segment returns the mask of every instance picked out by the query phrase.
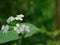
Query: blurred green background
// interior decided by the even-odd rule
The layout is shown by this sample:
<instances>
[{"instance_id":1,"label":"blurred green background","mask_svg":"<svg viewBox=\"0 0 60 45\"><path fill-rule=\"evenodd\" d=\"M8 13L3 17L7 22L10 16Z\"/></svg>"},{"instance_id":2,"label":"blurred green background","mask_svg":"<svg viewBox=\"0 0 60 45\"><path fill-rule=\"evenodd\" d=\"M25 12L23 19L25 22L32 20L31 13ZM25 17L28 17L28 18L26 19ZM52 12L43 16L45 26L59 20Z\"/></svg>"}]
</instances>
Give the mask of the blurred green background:
<instances>
[{"instance_id":1,"label":"blurred green background","mask_svg":"<svg viewBox=\"0 0 60 45\"><path fill-rule=\"evenodd\" d=\"M55 12L56 14L55 5L55 0L0 0L0 27L2 24L6 24L6 19L10 16L15 16L19 14L24 14L25 18L24 16L24 21L23 22L27 23L31 23L39 28L41 28L43 26L46 30L50 32L51 31L55 30L56 26L56 16ZM31 44L29 45L33 45L31 43L37 43L37 42L40 43L46 44L46 40L51 37L45 34L38 33L38 34L32 37L37 37L35 38L29 37L31 38L23 39L25 40L24 43L24 44L28 45L29 44L25 44L30 40L28 39L31 39L29 43ZM32 38L33 40L33 42L32 42ZM36 41L37 39L38 41ZM41 40L39 40L39 39L40 39ZM35 42L34 42L34 41L35 41Z\"/></svg>"}]
</instances>

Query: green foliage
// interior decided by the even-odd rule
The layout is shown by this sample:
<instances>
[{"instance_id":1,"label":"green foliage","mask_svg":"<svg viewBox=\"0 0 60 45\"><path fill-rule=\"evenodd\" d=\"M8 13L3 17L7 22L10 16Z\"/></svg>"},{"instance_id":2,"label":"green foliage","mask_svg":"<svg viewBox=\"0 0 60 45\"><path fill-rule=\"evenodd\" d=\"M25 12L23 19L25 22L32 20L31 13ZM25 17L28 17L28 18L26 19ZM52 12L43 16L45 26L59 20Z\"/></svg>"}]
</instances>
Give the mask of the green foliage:
<instances>
[{"instance_id":1,"label":"green foliage","mask_svg":"<svg viewBox=\"0 0 60 45\"><path fill-rule=\"evenodd\" d=\"M3 33L1 30L0 32L0 43L6 43L6 42L18 39L18 36L16 32L14 31L10 31L7 33Z\"/></svg>"},{"instance_id":2,"label":"green foliage","mask_svg":"<svg viewBox=\"0 0 60 45\"><path fill-rule=\"evenodd\" d=\"M60 34L60 30L56 30L58 31L54 31L53 34L54 37L58 36Z\"/></svg>"},{"instance_id":3,"label":"green foliage","mask_svg":"<svg viewBox=\"0 0 60 45\"><path fill-rule=\"evenodd\" d=\"M25 34L25 38L28 37L30 37L35 34L39 32L40 31L39 28L38 28L35 26L31 24L27 23L21 23L26 25L30 27L29 28L31 32L27 34Z\"/></svg>"},{"instance_id":4,"label":"green foliage","mask_svg":"<svg viewBox=\"0 0 60 45\"><path fill-rule=\"evenodd\" d=\"M42 33L46 33L47 31L45 27L43 25L40 29L41 34Z\"/></svg>"},{"instance_id":5,"label":"green foliage","mask_svg":"<svg viewBox=\"0 0 60 45\"><path fill-rule=\"evenodd\" d=\"M11 30L7 33L3 33L3 31L0 31L0 43L4 43L10 41L16 40L22 38L21 34L19 37L18 35L15 31ZM24 38L30 37L36 33L39 32L39 29L33 25L28 23L21 23L24 24L30 27L31 28L29 28L31 32L29 34L25 34Z\"/></svg>"},{"instance_id":6,"label":"green foliage","mask_svg":"<svg viewBox=\"0 0 60 45\"><path fill-rule=\"evenodd\" d=\"M43 44L34 44L37 45L45 45Z\"/></svg>"},{"instance_id":7,"label":"green foliage","mask_svg":"<svg viewBox=\"0 0 60 45\"><path fill-rule=\"evenodd\" d=\"M56 6L55 6L55 0L2 0L0 1L0 26L1 26L1 24L3 24L3 23L6 24L6 22L5 22L6 20L9 16L14 16L18 14L21 14L21 13L25 15L25 17L24 17L24 21L21 22L32 23L33 25L30 24L26 24L27 25L30 26L30 30L32 31L28 34L25 35L25 38L27 38L27 41L24 42L28 42L28 37L31 37L32 35L33 37L29 40L30 42L29 43L28 45L33 41L30 41L31 39L36 42L35 43L38 42L40 43L48 42L44 40L47 40L47 39L49 40L50 39L51 40L53 39L53 40L56 40L56 38L55 37L57 37L58 40L58 36L60 34L60 31L59 30L55 31L56 30L55 27L56 27L56 24L55 24L56 22L55 22L56 20L55 19L56 19L56 11L55 11L55 8ZM18 37L18 35L14 31L10 31L7 34L4 33L4 34L0 31L0 43L3 43L4 42L4 43L9 41L15 40L21 37ZM53 43L53 41L51 42L51 41L48 41L49 44L46 45L49 45L50 44L50 45L56 45L51 43ZM33 36L35 34L38 33L36 36ZM11 23L13 26L15 23ZM37 26L38 28L34 27ZM13 32L10 34L10 32ZM5 35L7 38L5 38ZM40 33L38 33L39 31ZM2 36L4 36L3 38ZM50 36L51 38L49 38ZM7 40L5 41L5 39ZM37 29L40 28L40 29ZM34 26L34 25L36 25ZM38 30L40 30L38 31ZM41 33L43 33L41 34ZM9 36L9 35L11 35ZM53 38L51 39L51 38ZM25 24L25 23L24 23ZM40 37L39 36L40 36ZM41 38L40 38L41 37ZM42 39L41 38L42 38ZM46 38L47 38L47 39ZM48 39L49 38L49 39ZM1 40L2 39L2 40ZM34 40L33 40L34 39ZM41 40L40 40L41 39ZM4 40L4 41L3 41ZM24 45L25 45L25 44Z\"/></svg>"},{"instance_id":8,"label":"green foliage","mask_svg":"<svg viewBox=\"0 0 60 45\"><path fill-rule=\"evenodd\" d=\"M57 42L57 41L48 40L47 43L47 45L59 45Z\"/></svg>"}]
</instances>

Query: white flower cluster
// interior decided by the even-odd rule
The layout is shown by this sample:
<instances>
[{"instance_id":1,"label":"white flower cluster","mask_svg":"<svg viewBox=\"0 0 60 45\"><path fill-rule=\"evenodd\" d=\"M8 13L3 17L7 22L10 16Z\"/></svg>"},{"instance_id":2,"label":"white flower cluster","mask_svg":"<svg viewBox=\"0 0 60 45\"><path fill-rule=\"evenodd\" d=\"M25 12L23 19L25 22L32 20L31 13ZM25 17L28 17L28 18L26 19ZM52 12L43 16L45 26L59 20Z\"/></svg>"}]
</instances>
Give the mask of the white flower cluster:
<instances>
[{"instance_id":1,"label":"white flower cluster","mask_svg":"<svg viewBox=\"0 0 60 45\"><path fill-rule=\"evenodd\" d=\"M21 25L17 23L15 27L14 28L14 29L18 34L23 33L21 34L28 33L30 32L29 27L25 25Z\"/></svg>"},{"instance_id":2,"label":"white flower cluster","mask_svg":"<svg viewBox=\"0 0 60 45\"><path fill-rule=\"evenodd\" d=\"M18 20L23 21L23 19L21 19L25 16L23 14L19 14L21 15L17 15L16 17L11 16L7 19L7 23L10 23L11 21Z\"/></svg>"},{"instance_id":3,"label":"white flower cluster","mask_svg":"<svg viewBox=\"0 0 60 45\"><path fill-rule=\"evenodd\" d=\"M25 16L21 14L19 16L18 14L15 18L16 20L20 20L23 21L23 19L21 19Z\"/></svg>"},{"instance_id":4,"label":"white flower cluster","mask_svg":"<svg viewBox=\"0 0 60 45\"><path fill-rule=\"evenodd\" d=\"M7 23L9 23L14 20L16 19L12 16L11 16L7 19Z\"/></svg>"},{"instance_id":5,"label":"white flower cluster","mask_svg":"<svg viewBox=\"0 0 60 45\"><path fill-rule=\"evenodd\" d=\"M16 31L18 34L23 33L21 34L28 33L30 32L29 28L30 27L25 25L21 25L18 23L17 22L16 26L13 27L14 31ZM19 14L21 15L17 15L16 17L10 16L7 20L8 25L9 23L15 20L18 20L23 21L24 14L23 16L23 14ZM7 33L9 29L9 25L4 26L3 24L1 28L1 31L2 29L3 33Z\"/></svg>"},{"instance_id":6,"label":"white flower cluster","mask_svg":"<svg viewBox=\"0 0 60 45\"><path fill-rule=\"evenodd\" d=\"M2 33L7 33L9 29L9 26L7 24L6 26L2 25L1 30L4 32Z\"/></svg>"}]
</instances>

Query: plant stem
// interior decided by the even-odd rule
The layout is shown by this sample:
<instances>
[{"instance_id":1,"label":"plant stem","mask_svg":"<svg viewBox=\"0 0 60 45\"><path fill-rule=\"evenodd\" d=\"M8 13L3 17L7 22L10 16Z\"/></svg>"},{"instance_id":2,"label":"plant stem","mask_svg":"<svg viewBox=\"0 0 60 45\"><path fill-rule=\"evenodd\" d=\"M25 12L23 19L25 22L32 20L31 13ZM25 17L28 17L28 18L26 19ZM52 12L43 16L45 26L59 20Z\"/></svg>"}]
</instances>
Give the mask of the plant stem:
<instances>
[{"instance_id":1,"label":"plant stem","mask_svg":"<svg viewBox=\"0 0 60 45\"><path fill-rule=\"evenodd\" d=\"M19 39L18 41L18 45L22 45L22 39Z\"/></svg>"}]
</instances>

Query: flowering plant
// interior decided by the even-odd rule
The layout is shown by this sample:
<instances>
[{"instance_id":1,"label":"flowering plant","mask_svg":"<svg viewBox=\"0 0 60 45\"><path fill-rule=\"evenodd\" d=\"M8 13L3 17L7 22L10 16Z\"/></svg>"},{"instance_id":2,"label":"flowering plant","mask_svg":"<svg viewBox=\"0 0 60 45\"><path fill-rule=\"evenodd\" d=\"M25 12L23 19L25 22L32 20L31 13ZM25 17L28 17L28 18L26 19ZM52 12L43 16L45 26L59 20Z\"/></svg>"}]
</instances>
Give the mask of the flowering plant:
<instances>
[{"instance_id":1,"label":"flowering plant","mask_svg":"<svg viewBox=\"0 0 60 45\"><path fill-rule=\"evenodd\" d=\"M38 32L40 30L38 28L31 24L27 23L18 23L18 21L24 21L23 20L24 15L23 14L19 14L21 15L17 15L16 17L11 16L7 19L7 23L5 27L5 25L2 25L0 32L0 43L4 43L9 41L16 40L22 38L22 34L24 37L24 38L29 37ZM15 25L8 25L11 24L12 21L13 23L12 24L15 22L16 20L17 22L16 21ZM21 35L20 36L20 34L21 34Z\"/></svg>"}]
</instances>

